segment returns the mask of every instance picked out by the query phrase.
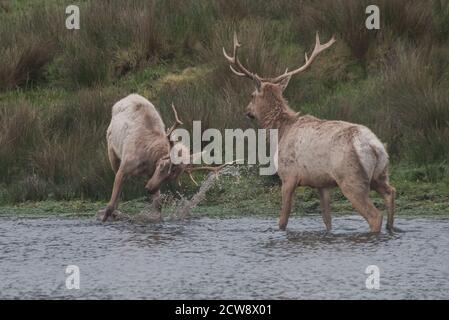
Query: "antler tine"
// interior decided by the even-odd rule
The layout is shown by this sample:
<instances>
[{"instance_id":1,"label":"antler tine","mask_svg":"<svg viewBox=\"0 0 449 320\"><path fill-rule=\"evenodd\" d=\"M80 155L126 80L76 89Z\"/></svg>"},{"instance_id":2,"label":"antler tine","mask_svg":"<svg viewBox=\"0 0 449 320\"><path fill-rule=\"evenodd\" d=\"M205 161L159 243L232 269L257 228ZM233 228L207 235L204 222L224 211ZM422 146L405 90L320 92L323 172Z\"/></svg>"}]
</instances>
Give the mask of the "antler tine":
<instances>
[{"instance_id":1,"label":"antler tine","mask_svg":"<svg viewBox=\"0 0 449 320\"><path fill-rule=\"evenodd\" d=\"M317 54L323 51L333 45L336 41L334 34L331 39L326 43L324 45L320 43L319 34L317 31L316 36L316 43L314 51L318 48L317 53Z\"/></svg>"},{"instance_id":2,"label":"antler tine","mask_svg":"<svg viewBox=\"0 0 449 320\"><path fill-rule=\"evenodd\" d=\"M214 167L215 166L207 166L195 167L187 169L186 168L187 173L190 173L194 171L206 170L211 171L216 173L221 170L224 166L228 165L227 163L222 165Z\"/></svg>"},{"instance_id":3,"label":"antler tine","mask_svg":"<svg viewBox=\"0 0 449 320\"><path fill-rule=\"evenodd\" d=\"M336 41L335 37L333 35L332 37L327 43L323 44L320 43L319 34L317 31L316 36L316 41L315 46L310 57L305 52L305 64L297 69L285 73L275 78L271 78L270 81L275 83L280 81L286 77L295 75L304 71L312 64L314 60L320 53L333 45Z\"/></svg>"},{"instance_id":4,"label":"antler tine","mask_svg":"<svg viewBox=\"0 0 449 320\"><path fill-rule=\"evenodd\" d=\"M175 118L175 122L169 130L167 131L166 136L169 137L170 137L171 133L175 130L178 125L182 125L183 123L179 118L175 107L173 102L171 106L171 107L173 111Z\"/></svg>"},{"instance_id":5,"label":"antler tine","mask_svg":"<svg viewBox=\"0 0 449 320\"><path fill-rule=\"evenodd\" d=\"M218 166L210 166L192 167L186 168L185 172L189 175L193 182L197 185L196 181L193 179L192 172L195 171L206 170L214 172L218 179L218 174L220 170L224 168L225 166L230 165L237 162L237 161L241 161L243 159L239 159L237 160L231 161Z\"/></svg>"},{"instance_id":6,"label":"antler tine","mask_svg":"<svg viewBox=\"0 0 449 320\"><path fill-rule=\"evenodd\" d=\"M234 32L233 43L233 55L232 57L228 55L224 47L223 48L223 54L227 60L230 64L230 68L233 73L239 76L243 77L247 77L255 81L259 87L262 79L255 74L251 72L245 67L243 65L240 61L238 57L238 50L241 46L241 45L238 40L238 38L236 32Z\"/></svg>"},{"instance_id":7,"label":"antler tine","mask_svg":"<svg viewBox=\"0 0 449 320\"><path fill-rule=\"evenodd\" d=\"M197 182L194 178L191 172L187 172L187 173L189 176L189 177L196 186L199 186Z\"/></svg>"},{"instance_id":8,"label":"antler tine","mask_svg":"<svg viewBox=\"0 0 449 320\"><path fill-rule=\"evenodd\" d=\"M238 48L242 45L238 42L238 40L236 32L234 32L233 43L233 56L231 57L227 54L225 49L223 46L223 53L225 57L231 64L235 64L236 60L237 52Z\"/></svg>"},{"instance_id":9,"label":"antler tine","mask_svg":"<svg viewBox=\"0 0 449 320\"><path fill-rule=\"evenodd\" d=\"M247 76L245 74L237 71L231 66L233 65L228 66L230 67L231 71L235 74L239 76L243 77Z\"/></svg>"}]
</instances>

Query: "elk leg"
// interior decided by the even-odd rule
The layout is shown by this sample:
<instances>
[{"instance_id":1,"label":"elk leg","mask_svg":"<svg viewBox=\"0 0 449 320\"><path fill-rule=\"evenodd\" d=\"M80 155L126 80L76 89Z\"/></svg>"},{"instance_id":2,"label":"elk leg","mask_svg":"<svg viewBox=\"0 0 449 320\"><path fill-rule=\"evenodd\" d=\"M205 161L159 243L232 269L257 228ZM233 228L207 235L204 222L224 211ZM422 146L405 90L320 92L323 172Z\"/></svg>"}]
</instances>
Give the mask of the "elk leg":
<instances>
[{"instance_id":1,"label":"elk leg","mask_svg":"<svg viewBox=\"0 0 449 320\"><path fill-rule=\"evenodd\" d=\"M380 211L376 208L369 197L369 188L366 186L357 184L353 184L341 183L339 185L344 195L351 203L356 211L357 211L365 218L368 223L370 227L371 232L376 233L381 232L382 220L382 215Z\"/></svg>"},{"instance_id":2,"label":"elk leg","mask_svg":"<svg viewBox=\"0 0 449 320\"><path fill-rule=\"evenodd\" d=\"M106 208L102 221L105 222L112 214L117 208L117 206L120 194L124 179L124 174L122 169L121 168L116 172L111 198Z\"/></svg>"},{"instance_id":3,"label":"elk leg","mask_svg":"<svg viewBox=\"0 0 449 320\"><path fill-rule=\"evenodd\" d=\"M158 191L152 194L152 202L151 207L154 208L155 211L160 214L161 212L162 206L160 194L160 190L158 190Z\"/></svg>"},{"instance_id":4,"label":"elk leg","mask_svg":"<svg viewBox=\"0 0 449 320\"><path fill-rule=\"evenodd\" d=\"M329 189L321 188L319 190L318 188L320 200L320 204L322 212L323 221L326 227L326 231L331 231L332 228L330 206L330 194Z\"/></svg>"},{"instance_id":5,"label":"elk leg","mask_svg":"<svg viewBox=\"0 0 449 320\"><path fill-rule=\"evenodd\" d=\"M395 196L396 192L395 188L390 185L387 180L384 179L380 181L374 181L372 184L373 189L377 192L383 197L385 205L387 209L388 214L387 219L386 229L391 232L395 231L394 225L395 202ZM399 231L399 229L396 230Z\"/></svg>"},{"instance_id":6,"label":"elk leg","mask_svg":"<svg viewBox=\"0 0 449 320\"><path fill-rule=\"evenodd\" d=\"M287 225L292 205L292 200L294 192L297 186L297 184L296 179L292 179L290 178L282 182L282 209L280 214L279 223L279 229L281 230L285 230Z\"/></svg>"},{"instance_id":7,"label":"elk leg","mask_svg":"<svg viewBox=\"0 0 449 320\"><path fill-rule=\"evenodd\" d=\"M108 155L111 166L112 170L113 168L114 173L117 173L118 169L119 171L120 164L120 160L116 155L113 149L109 147L108 148Z\"/></svg>"}]
</instances>

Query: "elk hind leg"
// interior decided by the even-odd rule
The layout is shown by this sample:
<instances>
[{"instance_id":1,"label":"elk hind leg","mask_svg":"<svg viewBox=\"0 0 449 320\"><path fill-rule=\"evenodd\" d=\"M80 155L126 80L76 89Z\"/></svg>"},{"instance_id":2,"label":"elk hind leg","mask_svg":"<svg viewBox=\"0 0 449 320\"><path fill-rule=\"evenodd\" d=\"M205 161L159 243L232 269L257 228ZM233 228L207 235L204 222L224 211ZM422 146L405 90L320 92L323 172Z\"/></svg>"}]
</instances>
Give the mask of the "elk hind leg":
<instances>
[{"instance_id":1,"label":"elk hind leg","mask_svg":"<svg viewBox=\"0 0 449 320\"><path fill-rule=\"evenodd\" d=\"M369 193L370 189L368 185L360 184L356 184L344 182L338 184L340 188L345 197L350 201L356 211L358 211L365 219L368 223L370 227L371 232L376 233L381 232L382 220L382 215L380 211L376 208L369 197Z\"/></svg>"},{"instance_id":2,"label":"elk hind leg","mask_svg":"<svg viewBox=\"0 0 449 320\"><path fill-rule=\"evenodd\" d=\"M395 203L395 198L396 192L395 188L390 185L386 176L382 176L381 178L372 182L372 188L382 196L386 207L388 212L387 219L386 229L391 232L395 231L394 225ZM399 229L396 230L399 231Z\"/></svg>"},{"instance_id":3,"label":"elk hind leg","mask_svg":"<svg viewBox=\"0 0 449 320\"><path fill-rule=\"evenodd\" d=\"M323 221L326 227L326 231L331 231L332 227L332 221L330 207L330 193L329 189L321 188L317 189L319 190L320 204L322 212Z\"/></svg>"},{"instance_id":4,"label":"elk hind leg","mask_svg":"<svg viewBox=\"0 0 449 320\"><path fill-rule=\"evenodd\" d=\"M290 178L289 178L282 181L282 207L279 220L279 229L281 230L285 230L287 225L292 205L292 200L294 192L297 186L297 184L296 179Z\"/></svg>"}]
</instances>

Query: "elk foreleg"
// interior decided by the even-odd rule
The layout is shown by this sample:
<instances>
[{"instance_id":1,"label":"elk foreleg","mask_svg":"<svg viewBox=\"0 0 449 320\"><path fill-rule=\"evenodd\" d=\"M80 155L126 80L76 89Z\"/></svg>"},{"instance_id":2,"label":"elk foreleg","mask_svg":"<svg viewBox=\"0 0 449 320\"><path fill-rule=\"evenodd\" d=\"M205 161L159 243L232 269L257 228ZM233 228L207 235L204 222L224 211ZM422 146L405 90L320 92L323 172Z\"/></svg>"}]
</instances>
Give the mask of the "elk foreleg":
<instances>
[{"instance_id":1,"label":"elk foreleg","mask_svg":"<svg viewBox=\"0 0 449 320\"><path fill-rule=\"evenodd\" d=\"M111 198L107 206L103 217L102 220L104 223L110 217L117 208L118 202L125 176L122 169L120 167L115 176L115 178Z\"/></svg>"},{"instance_id":2,"label":"elk foreleg","mask_svg":"<svg viewBox=\"0 0 449 320\"><path fill-rule=\"evenodd\" d=\"M159 190L151 195L152 199L152 203L151 206L154 211L160 214L161 213L162 205L160 190Z\"/></svg>"}]
</instances>

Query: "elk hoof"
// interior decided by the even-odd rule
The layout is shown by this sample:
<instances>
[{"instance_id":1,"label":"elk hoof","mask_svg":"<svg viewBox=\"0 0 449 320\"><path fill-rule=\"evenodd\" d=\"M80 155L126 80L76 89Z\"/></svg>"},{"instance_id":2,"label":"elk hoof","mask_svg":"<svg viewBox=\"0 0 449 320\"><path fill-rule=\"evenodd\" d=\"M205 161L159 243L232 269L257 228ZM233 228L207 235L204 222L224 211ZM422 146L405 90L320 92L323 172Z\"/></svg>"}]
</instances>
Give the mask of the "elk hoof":
<instances>
[{"instance_id":1,"label":"elk hoof","mask_svg":"<svg viewBox=\"0 0 449 320\"><path fill-rule=\"evenodd\" d=\"M120 219L121 216L122 218L122 214L120 211L116 210L115 210L112 212L107 216L106 217L107 208L105 209L99 210L97 213L97 219L103 222L110 221L115 221Z\"/></svg>"},{"instance_id":2,"label":"elk hoof","mask_svg":"<svg viewBox=\"0 0 449 320\"><path fill-rule=\"evenodd\" d=\"M159 223L163 221L162 215L160 213L158 214L152 214L148 216L148 222L153 223Z\"/></svg>"},{"instance_id":3,"label":"elk hoof","mask_svg":"<svg viewBox=\"0 0 449 320\"><path fill-rule=\"evenodd\" d=\"M286 229L287 223L285 222L279 221L279 228L281 231L285 231Z\"/></svg>"},{"instance_id":4,"label":"elk hoof","mask_svg":"<svg viewBox=\"0 0 449 320\"><path fill-rule=\"evenodd\" d=\"M401 233L405 232L401 229L387 225L386 228L386 230L390 233Z\"/></svg>"}]
</instances>

